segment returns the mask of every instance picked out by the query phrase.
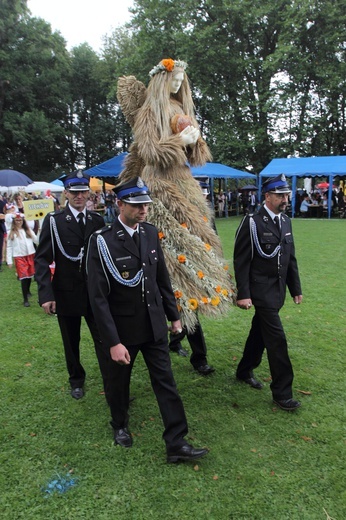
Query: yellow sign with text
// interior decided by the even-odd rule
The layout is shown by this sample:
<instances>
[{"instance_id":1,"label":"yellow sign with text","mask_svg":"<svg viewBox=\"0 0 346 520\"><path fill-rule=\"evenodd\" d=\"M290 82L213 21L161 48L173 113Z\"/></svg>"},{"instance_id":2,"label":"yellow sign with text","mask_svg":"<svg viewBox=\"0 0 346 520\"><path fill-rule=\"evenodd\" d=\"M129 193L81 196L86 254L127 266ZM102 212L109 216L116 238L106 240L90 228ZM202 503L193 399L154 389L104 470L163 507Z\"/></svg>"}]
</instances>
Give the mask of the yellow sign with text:
<instances>
[{"instance_id":1,"label":"yellow sign with text","mask_svg":"<svg viewBox=\"0 0 346 520\"><path fill-rule=\"evenodd\" d=\"M43 218L49 213L54 211L54 201L51 199L39 199L33 200L23 201L24 211L25 216L26 220L38 220Z\"/></svg>"}]
</instances>

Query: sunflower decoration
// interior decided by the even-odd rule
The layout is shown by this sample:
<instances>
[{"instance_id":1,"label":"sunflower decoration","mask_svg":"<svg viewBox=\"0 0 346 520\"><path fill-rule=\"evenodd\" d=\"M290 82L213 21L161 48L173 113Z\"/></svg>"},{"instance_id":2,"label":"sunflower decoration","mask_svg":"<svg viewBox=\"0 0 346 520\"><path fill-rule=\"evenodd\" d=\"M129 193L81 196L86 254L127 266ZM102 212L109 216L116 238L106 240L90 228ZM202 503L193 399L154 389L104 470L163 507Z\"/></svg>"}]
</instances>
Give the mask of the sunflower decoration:
<instances>
[{"instance_id":1,"label":"sunflower decoration","mask_svg":"<svg viewBox=\"0 0 346 520\"><path fill-rule=\"evenodd\" d=\"M196 299L192 298L191 297L188 301L189 307L192 311L196 311L198 307L198 303Z\"/></svg>"}]
</instances>

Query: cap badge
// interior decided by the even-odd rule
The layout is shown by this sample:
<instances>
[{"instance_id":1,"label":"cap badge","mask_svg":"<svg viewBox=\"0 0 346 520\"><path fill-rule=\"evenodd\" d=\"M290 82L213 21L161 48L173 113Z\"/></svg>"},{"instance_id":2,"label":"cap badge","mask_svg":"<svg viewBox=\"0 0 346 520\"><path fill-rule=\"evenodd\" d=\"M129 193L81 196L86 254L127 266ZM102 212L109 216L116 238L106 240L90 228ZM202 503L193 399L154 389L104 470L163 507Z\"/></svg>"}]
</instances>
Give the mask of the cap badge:
<instances>
[{"instance_id":1,"label":"cap badge","mask_svg":"<svg viewBox=\"0 0 346 520\"><path fill-rule=\"evenodd\" d=\"M137 187L139 188L143 188L144 187L144 183L140 177L138 177L137 183Z\"/></svg>"},{"instance_id":2,"label":"cap badge","mask_svg":"<svg viewBox=\"0 0 346 520\"><path fill-rule=\"evenodd\" d=\"M79 179L83 178L83 172L79 170L76 175L78 179L79 177Z\"/></svg>"},{"instance_id":3,"label":"cap badge","mask_svg":"<svg viewBox=\"0 0 346 520\"><path fill-rule=\"evenodd\" d=\"M286 182L286 178L284 174L282 174L281 177L281 181Z\"/></svg>"}]
</instances>

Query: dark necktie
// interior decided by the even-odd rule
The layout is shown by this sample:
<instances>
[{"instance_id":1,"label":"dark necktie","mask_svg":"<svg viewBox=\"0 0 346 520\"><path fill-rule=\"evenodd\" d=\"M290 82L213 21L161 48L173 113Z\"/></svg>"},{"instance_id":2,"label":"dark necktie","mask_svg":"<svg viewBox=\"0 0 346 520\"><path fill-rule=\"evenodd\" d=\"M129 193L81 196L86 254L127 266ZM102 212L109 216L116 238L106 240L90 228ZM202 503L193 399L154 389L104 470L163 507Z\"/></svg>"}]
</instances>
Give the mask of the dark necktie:
<instances>
[{"instance_id":1,"label":"dark necktie","mask_svg":"<svg viewBox=\"0 0 346 520\"><path fill-rule=\"evenodd\" d=\"M140 244L139 242L140 238L139 240L139 235L137 231L134 232L132 237L139 251Z\"/></svg>"},{"instance_id":2,"label":"dark necktie","mask_svg":"<svg viewBox=\"0 0 346 520\"><path fill-rule=\"evenodd\" d=\"M85 232L84 215L82 212L78 214L78 223L82 233L83 237L84 237Z\"/></svg>"},{"instance_id":3,"label":"dark necktie","mask_svg":"<svg viewBox=\"0 0 346 520\"><path fill-rule=\"evenodd\" d=\"M276 226L279 231L280 234L281 232L280 221L279 216L275 216L274 219Z\"/></svg>"}]
</instances>

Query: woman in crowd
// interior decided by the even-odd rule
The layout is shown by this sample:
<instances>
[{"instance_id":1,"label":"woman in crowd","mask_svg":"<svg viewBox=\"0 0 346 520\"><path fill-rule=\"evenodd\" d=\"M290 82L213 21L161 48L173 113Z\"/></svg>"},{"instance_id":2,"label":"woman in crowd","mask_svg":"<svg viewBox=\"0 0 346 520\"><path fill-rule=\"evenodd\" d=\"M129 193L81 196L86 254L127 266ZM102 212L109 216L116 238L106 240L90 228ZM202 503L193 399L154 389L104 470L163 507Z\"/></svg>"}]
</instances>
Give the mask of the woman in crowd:
<instances>
[{"instance_id":1,"label":"woman in crowd","mask_svg":"<svg viewBox=\"0 0 346 520\"><path fill-rule=\"evenodd\" d=\"M11 227L7 239L7 265L11 269L14 261L18 278L21 282L22 292L24 301L23 303L25 307L29 307L30 305L29 301L31 281L34 275L34 257L35 251L34 244L38 244L38 239L36 235L29 227L25 219L24 214L17 212L11 215L12 221Z\"/></svg>"}]
</instances>

